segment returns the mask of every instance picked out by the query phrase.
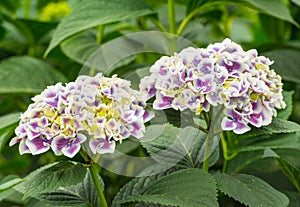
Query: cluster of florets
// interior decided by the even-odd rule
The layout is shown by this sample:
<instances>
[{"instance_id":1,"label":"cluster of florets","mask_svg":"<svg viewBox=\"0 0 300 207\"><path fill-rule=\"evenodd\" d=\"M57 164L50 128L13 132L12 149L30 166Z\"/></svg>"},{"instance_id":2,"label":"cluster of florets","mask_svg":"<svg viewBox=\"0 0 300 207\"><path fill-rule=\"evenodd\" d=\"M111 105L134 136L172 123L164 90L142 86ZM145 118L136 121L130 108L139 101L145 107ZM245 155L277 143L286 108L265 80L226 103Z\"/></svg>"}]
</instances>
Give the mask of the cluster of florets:
<instances>
[{"instance_id":1,"label":"cluster of florets","mask_svg":"<svg viewBox=\"0 0 300 207\"><path fill-rule=\"evenodd\" d=\"M171 57L165 55L157 61L150 69L151 75L145 77L141 80L140 89L145 100L155 96L153 108L159 110L170 108L181 110L189 109L199 114L204 110L208 112L212 106L224 105L224 117L221 124L223 130L233 130L236 134L241 134L250 130L249 124L258 127L270 124L272 120L272 116L276 116L276 109L285 107L282 94L282 86L281 77L274 72L270 67L273 62L263 56L258 56L257 51L253 49L248 51L243 51L242 47L226 38L222 43L211 44L206 48L194 48L190 47L185 49Z\"/></svg>"},{"instance_id":2,"label":"cluster of florets","mask_svg":"<svg viewBox=\"0 0 300 207\"><path fill-rule=\"evenodd\" d=\"M76 155L80 149L82 144L88 140L91 151L96 154L110 153L114 152L115 146L115 141L120 141L132 135L137 138L142 137L145 130L144 122L148 121L151 117L151 114L145 110L145 103L137 99L140 93L130 88L130 82L114 76L110 78L103 77L102 74L98 74L94 77L84 76L79 76L75 82L70 82L64 86L60 83L49 87L40 94L33 98L34 103L30 104L28 108L21 116L21 121L15 131L17 136L11 140L10 145L19 144L19 150L21 154L30 153L34 155L45 152L51 148L56 155L64 155L68 157L72 157Z\"/></svg>"}]
</instances>

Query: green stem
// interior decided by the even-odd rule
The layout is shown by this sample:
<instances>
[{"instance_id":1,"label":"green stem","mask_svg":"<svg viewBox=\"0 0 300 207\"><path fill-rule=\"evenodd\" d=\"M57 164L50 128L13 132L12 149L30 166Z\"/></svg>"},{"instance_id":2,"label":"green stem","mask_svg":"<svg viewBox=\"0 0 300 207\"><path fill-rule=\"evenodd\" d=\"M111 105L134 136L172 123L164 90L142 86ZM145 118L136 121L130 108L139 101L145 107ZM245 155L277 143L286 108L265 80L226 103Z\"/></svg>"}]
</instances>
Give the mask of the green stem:
<instances>
[{"instance_id":1,"label":"green stem","mask_svg":"<svg viewBox=\"0 0 300 207\"><path fill-rule=\"evenodd\" d=\"M217 134L214 132L214 128L216 124L216 121L220 118L222 111L223 113L224 107L222 106L217 112L215 116L213 117L210 125L209 126L209 130L206 139L205 145L204 160L202 168L207 172L208 172L210 163L210 157L212 149L213 141L213 137Z\"/></svg>"},{"instance_id":2,"label":"green stem","mask_svg":"<svg viewBox=\"0 0 300 207\"><path fill-rule=\"evenodd\" d=\"M202 10L205 10L205 8L215 5L221 4L219 3L221 2L217 1L212 2L214 1L211 2L207 4L205 4L197 8L190 13L184 18L179 27L176 33L177 35L181 35L183 31L189 22L196 14Z\"/></svg>"},{"instance_id":3,"label":"green stem","mask_svg":"<svg viewBox=\"0 0 300 207\"><path fill-rule=\"evenodd\" d=\"M211 132L209 129L209 131L206 138L205 147L204 158L203 167L203 171L204 169L207 173L209 169L210 159L211 150L213 143L213 137ZM213 128L212 126L211 128Z\"/></svg>"},{"instance_id":4,"label":"green stem","mask_svg":"<svg viewBox=\"0 0 300 207\"><path fill-rule=\"evenodd\" d=\"M223 132L221 136L221 140L223 155L224 161L222 171L223 172L225 173L227 170L227 168L228 162L238 155L238 153L234 152L236 153L229 154L228 149L228 143L226 138L226 134Z\"/></svg>"},{"instance_id":5,"label":"green stem","mask_svg":"<svg viewBox=\"0 0 300 207\"><path fill-rule=\"evenodd\" d=\"M86 153L82 150L80 150L80 154L88 165L89 171L91 176L98 195L99 199L98 201L101 207L108 207L103 191L103 190L100 183L98 178L99 172L99 171L96 165Z\"/></svg>"},{"instance_id":6,"label":"green stem","mask_svg":"<svg viewBox=\"0 0 300 207\"><path fill-rule=\"evenodd\" d=\"M161 23L161 22L156 19L152 17L149 17L149 20L162 32L167 32L167 30Z\"/></svg>"},{"instance_id":7,"label":"green stem","mask_svg":"<svg viewBox=\"0 0 300 207\"><path fill-rule=\"evenodd\" d=\"M223 134L221 136L221 142L222 146L223 154L224 161L222 171L224 174L227 170L227 167L229 159L228 158L228 148L227 143Z\"/></svg>"},{"instance_id":8,"label":"green stem","mask_svg":"<svg viewBox=\"0 0 300 207\"><path fill-rule=\"evenodd\" d=\"M208 133L208 130L205 128L199 125L198 128L200 130L206 133Z\"/></svg>"},{"instance_id":9,"label":"green stem","mask_svg":"<svg viewBox=\"0 0 300 207\"><path fill-rule=\"evenodd\" d=\"M101 44L104 32L104 25L100 25L98 28L98 31L96 40L97 44L101 45L99 44Z\"/></svg>"},{"instance_id":10,"label":"green stem","mask_svg":"<svg viewBox=\"0 0 300 207\"><path fill-rule=\"evenodd\" d=\"M97 167L93 162L89 168L89 171L91 175L92 179L96 189L99 199L98 201L101 207L108 207L105 197L103 193L103 190L99 181L98 176L98 171Z\"/></svg>"},{"instance_id":11,"label":"green stem","mask_svg":"<svg viewBox=\"0 0 300 207\"><path fill-rule=\"evenodd\" d=\"M24 5L24 18L27 19L30 17L31 2L31 0L25 0Z\"/></svg>"},{"instance_id":12,"label":"green stem","mask_svg":"<svg viewBox=\"0 0 300 207\"><path fill-rule=\"evenodd\" d=\"M172 34L176 34L176 26L175 9L175 0L168 0L168 8L169 26L169 32ZM174 52L176 52L177 45L176 40L173 36L170 36L170 40L169 55L173 55Z\"/></svg>"},{"instance_id":13,"label":"green stem","mask_svg":"<svg viewBox=\"0 0 300 207\"><path fill-rule=\"evenodd\" d=\"M175 0L168 0L168 9L169 25L169 32L173 34L176 34L176 25L175 10Z\"/></svg>"},{"instance_id":14,"label":"green stem","mask_svg":"<svg viewBox=\"0 0 300 207\"><path fill-rule=\"evenodd\" d=\"M178 29L176 34L179 35L181 35L184 29L187 25L190 20L200 11L202 10L202 7L200 7L194 10L185 17L181 23Z\"/></svg>"},{"instance_id":15,"label":"green stem","mask_svg":"<svg viewBox=\"0 0 300 207\"><path fill-rule=\"evenodd\" d=\"M100 25L99 27L98 25L98 31L96 39L97 44L99 45L101 44L104 32L104 25ZM91 67L89 71L89 76L94 76L96 72L96 68L95 67Z\"/></svg>"}]
</instances>

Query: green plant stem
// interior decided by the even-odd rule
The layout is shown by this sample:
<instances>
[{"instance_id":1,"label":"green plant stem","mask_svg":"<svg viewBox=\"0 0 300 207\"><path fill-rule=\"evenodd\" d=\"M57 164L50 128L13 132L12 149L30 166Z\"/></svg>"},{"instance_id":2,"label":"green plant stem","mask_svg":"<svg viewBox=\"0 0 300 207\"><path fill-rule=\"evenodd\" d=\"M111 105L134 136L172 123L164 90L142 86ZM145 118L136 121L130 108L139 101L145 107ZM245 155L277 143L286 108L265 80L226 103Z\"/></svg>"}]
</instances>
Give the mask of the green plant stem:
<instances>
[{"instance_id":1,"label":"green plant stem","mask_svg":"<svg viewBox=\"0 0 300 207\"><path fill-rule=\"evenodd\" d=\"M98 25L98 31L96 40L97 44L101 45L99 44L101 44L104 32L104 25L100 25L99 27Z\"/></svg>"},{"instance_id":2,"label":"green plant stem","mask_svg":"<svg viewBox=\"0 0 300 207\"><path fill-rule=\"evenodd\" d=\"M96 165L86 153L82 150L80 150L80 154L85 161L88 165L89 172L91 176L98 195L99 199L98 201L101 207L108 207L103 191L103 190L99 181L98 177L99 171Z\"/></svg>"},{"instance_id":3,"label":"green plant stem","mask_svg":"<svg viewBox=\"0 0 300 207\"><path fill-rule=\"evenodd\" d=\"M226 137L224 131L221 136L221 140L223 155L224 161L222 171L224 174L227 170L228 162L232 159L238 155L238 153L234 153L230 155L229 154L228 149L228 145Z\"/></svg>"},{"instance_id":4,"label":"green plant stem","mask_svg":"<svg viewBox=\"0 0 300 207\"><path fill-rule=\"evenodd\" d=\"M31 2L31 0L25 0L24 3L24 18L27 19L30 17Z\"/></svg>"},{"instance_id":5,"label":"green plant stem","mask_svg":"<svg viewBox=\"0 0 300 207\"><path fill-rule=\"evenodd\" d=\"M175 0L168 0L168 9L169 25L169 32L172 34L176 34L176 25L175 10Z\"/></svg>"},{"instance_id":6,"label":"green plant stem","mask_svg":"<svg viewBox=\"0 0 300 207\"><path fill-rule=\"evenodd\" d=\"M149 20L162 32L167 32L167 30L161 23L161 22L156 19L152 17L149 17Z\"/></svg>"},{"instance_id":7,"label":"green plant stem","mask_svg":"<svg viewBox=\"0 0 300 207\"><path fill-rule=\"evenodd\" d=\"M93 163L92 163L89 168L89 171L90 173L94 184L99 198L99 200L98 200L101 207L108 207L105 197L103 193L103 190L99 181L98 176L98 171L97 166Z\"/></svg>"},{"instance_id":8,"label":"green plant stem","mask_svg":"<svg viewBox=\"0 0 300 207\"><path fill-rule=\"evenodd\" d=\"M199 125L198 128L200 130L203 132L208 133L208 130L205 128Z\"/></svg>"},{"instance_id":9,"label":"green plant stem","mask_svg":"<svg viewBox=\"0 0 300 207\"><path fill-rule=\"evenodd\" d=\"M210 157L212 149L213 143L213 137L216 135L214 131L214 128L216 124L216 121L220 118L222 111L223 113L224 107L222 106L217 112L215 116L213 117L209 126L208 134L207 135L205 144L204 159L203 165L202 168L207 172L208 172L210 163Z\"/></svg>"},{"instance_id":10,"label":"green plant stem","mask_svg":"<svg viewBox=\"0 0 300 207\"><path fill-rule=\"evenodd\" d=\"M221 141L223 153L224 162L223 164L222 171L224 174L227 170L228 160L229 162L228 157L228 152L227 143L225 139L224 134L222 134L221 137Z\"/></svg>"},{"instance_id":11,"label":"green plant stem","mask_svg":"<svg viewBox=\"0 0 300 207\"><path fill-rule=\"evenodd\" d=\"M99 27L98 25L98 32L96 37L96 41L98 45L100 45L102 41L104 32L104 25L100 25ZM96 68L95 67L91 67L89 71L89 76L94 76L96 72Z\"/></svg>"},{"instance_id":12,"label":"green plant stem","mask_svg":"<svg viewBox=\"0 0 300 207\"><path fill-rule=\"evenodd\" d=\"M210 6L220 4L220 2L218 1L213 1L207 4L205 4L195 9L185 17L179 26L179 27L176 33L177 35L181 35L185 28L189 22L196 14L202 10L206 10L204 9Z\"/></svg>"},{"instance_id":13,"label":"green plant stem","mask_svg":"<svg viewBox=\"0 0 300 207\"><path fill-rule=\"evenodd\" d=\"M181 23L176 33L177 35L181 35L184 29L187 25L190 20L199 12L202 10L202 7L198 7L198 8L194 10L185 17Z\"/></svg>"},{"instance_id":14,"label":"green plant stem","mask_svg":"<svg viewBox=\"0 0 300 207\"><path fill-rule=\"evenodd\" d=\"M175 0L168 0L168 8L169 26L169 33L174 34L176 34L176 26L175 9ZM177 45L176 40L174 37L175 36L171 36L173 35L169 36L170 40L169 53L169 55L173 55L174 52L176 52Z\"/></svg>"},{"instance_id":15,"label":"green plant stem","mask_svg":"<svg viewBox=\"0 0 300 207\"><path fill-rule=\"evenodd\" d=\"M203 167L203 171L204 169L207 173L209 169L210 159L211 150L213 143L213 137L210 129L209 131L206 138L205 147L204 158ZM211 128L213 128L212 126Z\"/></svg>"}]
</instances>

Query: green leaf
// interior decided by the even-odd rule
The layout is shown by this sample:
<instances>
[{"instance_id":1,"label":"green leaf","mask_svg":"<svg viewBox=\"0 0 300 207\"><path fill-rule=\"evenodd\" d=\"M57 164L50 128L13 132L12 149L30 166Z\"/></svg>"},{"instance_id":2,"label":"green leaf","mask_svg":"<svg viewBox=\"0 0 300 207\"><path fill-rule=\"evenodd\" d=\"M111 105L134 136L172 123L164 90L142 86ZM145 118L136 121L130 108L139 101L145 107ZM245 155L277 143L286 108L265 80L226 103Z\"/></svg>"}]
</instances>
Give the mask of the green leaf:
<instances>
[{"instance_id":1,"label":"green leaf","mask_svg":"<svg viewBox=\"0 0 300 207\"><path fill-rule=\"evenodd\" d=\"M300 196L298 192L285 191L284 193L288 196L290 202L288 207L300 207Z\"/></svg>"},{"instance_id":2,"label":"green leaf","mask_svg":"<svg viewBox=\"0 0 300 207\"><path fill-rule=\"evenodd\" d=\"M269 148L267 148L263 150L247 151L243 152L237 155L236 157L229 161L226 173L232 174L242 172L246 167L246 171L248 170L247 167L253 163L262 159L267 158L276 158L280 156L275 152Z\"/></svg>"},{"instance_id":3,"label":"green leaf","mask_svg":"<svg viewBox=\"0 0 300 207\"><path fill-rule=\"evenodd\" d=\"M73 9L72 13L61 21L53 35L53 37L47 50L45 54L46 55L55 47L61 43L65 39L77 33L82 31L96 26L105 24L137 17L154 13L144 5L142 1L130 0L125 1L119 0L113 0L109 1L101 0L86 0L84 1L79 1Z\"/></svg>"},{"instance_id":4,"label":"green leaf","mask_svg":"<svg viewBox=\"0 0 300 207\"><path fill-rule=\"evenodd\" d=\"M8 197L14 193L15 193L15 190L13 188L17 185L23 182L24 180L15 175L8 175L0 180L0 201Z\"/></svg>"},{"instance_id":5,"label":"green leaf","mask_svg":"<svg viewBox=\"0 0 300 207\"><path fill-rule=\"evenodd\" d=\"M298 70L298 66L300 65L300 60L299 55L300 57L300 52L299 50L289 49L275 49L277 50L273 50L266 52L264 52L263 55L268 57L272 60L274 60L274 64L273 64L272 68L274 68L276 72L282 76L284 80L286 80L294 82L298 84L300 80L300 74Z\"/></svg>"},{"instance_id":6,"label":"green leaf","mask_svg":"<svg viewBox=\"0 0 300 207\"><path fill-rule=\"evenodd\" d=\"M248 165L262 158L264 150L259 150L261 151L248 151L240 153L240 154L233 159L229 161L227 169L227 173L231 174L240 172L242 170Z\"/></svg>"},{"instance_id":7,"label":"green leaf","mask_svg":"<svg viewBox=\"0 0 300 207\"><path fill-rule=\"evenodd\" d=\"M65 55L73 60L81 64L84 64L85 67L97 69L99 70L105 68L106 64L102 62L97 58L98 61L91 61L90 57L91 58L95 57L100 54L102 58L107 61L112 59L111 51L105 51L110 49L103 49L108 47L108 45L105 46L103 45L100 50L96 51L101 47L96 42L96 31L88 30L73 36L64 41L60 46ZM122 75L122 71L120 71L119 67L126 65L133 61L137 57L134 55L127 57L128 51L124 50L123 51L124 47L118 54L114 53L114 56L118 57L120 52L126 58L118 59L118 62L113 65L110 69L111 70L118 68L118 75ZM124 71L129 72L128 68L125 68ZM122 45L116 43L121 49ZM112 71L112 75L116 73L116 71ZM100 53L98 52L102 49L103 52ZM149 67L148 70L149 72Z\"/></svg>"},{"instance_id":8,"label":"green leaf","mask_svg":"<svg viewBox=\"0 0 300 207\"><path fill-rule=\"evenodd\" d=\"M241 152L250 151L270 149L296 149L300 150L300 133L292 133L292 134L272 135L274 136L266 137L267 138L260 137L254 142L250 144L244 144L246 145L240 147L236 147L235 152Z\"/></svg>"},{"instance_id":9,"label":"green leaf","mask_svg":"<svg viewBox=\"0 0 300 207\"><path fill-rule=\"evenodd\" d=\"M293 106L293 97L294 91L283 91L283 97L286 104L286 108L278 111L277 118L281 119L285 119L287 120L290 116L292 114Z\"/></svg>"},{"instance_id":10,"label":"green leaf","mask_svg":"<svg viewBox=\"0 0 300 207\"><path fill-rule=\"evenodd\" d=\"M240 174L232 175L217 173L213 176L216 178L218 188L221 192L237 201L250 207L266 206L279 207L283 207L288 206L289 202L288 198L282 193L278 191L264 181L256 177L250 175Z\"/></svg>"},{"instance_id":11,"label":"green leaf","mask_svg":"<svg viewBox=\"0 0 300 207\"><path fill-rule=\"evenodd\" d=\"M293 3L300 7L300 0L291 0Z\"/></svg>"},{"instance_id":12,"label":"green leaf","mask_svg":"<svg viewBox=\"0 0 300 207\"><path fill-rule=\"evenodd\" d=\"M151 125L147 130L147 135L143 138L141 140L142 145L147 151L153 159L160 163L169 164L175 165L177 162L179 166L187 167L193 167L200 166L203 161L203 151L202 147L206 137L206 134L199 130L193 127L178 128L169 124L164 125ZM213 155L211 159L211 164L214 164L218 157L218 149L216 145L218 144L218 139L215 142L215 149Z\"/></svg>"},{"instance_id":13,"label":"green leaf","mask_svg":"<svg viewBox=\"0 0 300 207\"><path fill-rule=\"evenodd\" d=\"M49 22L43 22L34 20L24 19L16 19L18 20L13 20L12 23L16 26L19 31L27 40L30 45L43 44L37 41L40 41L46 35L57 26L57 23ZM25 32L24 33L25 29L27 34L24 34Z\"/></svg>"},{"instance_id":14,"label":"green leaf","mask_svg":"<svg viewBox=\"0 0 300 207\"><path fill-rule=\"evenodd\" d=\"M19 119L20 113L11 113L13 114L8 114L0 117L0 153L6 145L9 139L10 139L14 132L14 130L17 125L19 121Z\"/></svg>"},{"instance_id":15,"label":"green leaf","mask_svg":"<svg viewBox=\"0 0 300 207\"><path fill-rule=\"evenodd\" d=\"M300 125L294 122L285 120L283 119L273 118L272 121L272 123L266 126L260 127L261 128L252 127L251 131L240 136L239 137L240 139L245 138L252 137L256 137L260 135L267 135L283 133L290 133L299 132L300 130Z\"/></svg>"},{"instance_id":16,"label":"green leaf","mask_svg":"<svg viewBox=\"0 0 300 207\"><path fill-rule=\"evenodd\" d=\"M118 207L122 206L118 203L123 200L127 197L131 195L134 195L143 193L143 191L155 181L177 170L176 168L171 168L171 166L167 167L165 165L159 164L154 164L145 169L138 177L134 178L120 189L118 193L115 197L112 204L113 207Z\"/></svg>"},{"instance_id":17,"label":"green leaf","mask_svg":"<svg viewBox=\"0 0 300 207\"><path fill-rule=\"evenodd\" d=\"M7 144L7 143L14 133L14 131L17 125L17 123L14 124L6 128L0 129L0 152L2 152L2 151Z\"/></svg>"},{"instance_id":18,"label":"green leaf","mask_svg":"<svg viewBox=\"0 0 300 207\"><path fill-rule=\"evenodd\" d=\"M0 117L0 129L2 129L10 126L18 122L19 122L20 113L19 112L17 113L13 113L5 115Z\"/></svg>"},{"instance_id":19,"label":"green leaf","mask_svg":"<svg viewBox=\"0 0 300 207\"><path fill-rule=\"evenodd\" d=\"M197 8L198 7L199 7L211 1L212 0L189 0L187 4L186 13L187 15Z\"/></svg>"},{"instance_id":20,"label":"green leaf","mask_svg":"<svg viewBox=\"0 0 300 207\"><path fill-rule=\"evenodd\" d=\"M206 172L202 170L196 169L186 169L165 176L153 182L150 186L146 188L142 194L139 194L128 196L122 201L119 203L138 202L153 203L172 206L187 207L197 207L201 206L212 207L218 206L217 197L216 187L215 182L212 176Z\"/></svg>"},{"instance_id":21,"label":"green leaf","mask_svg":"<svg viewBox=\"0 0 300 207\"><path fill-rule=\"evenodd\" d=\"M84 64L87 60L99 47L99 46L96 42L96 35L94 31L86 31L84 32L69 38L62 43L61 46L62 51L70 58L75 61L79 63Z\"/></svg>"},{"instance_id":22,"label":"green leaf","mask_svg":"<svg viewBox=\"0 0 300 207\"><path fill-rule=\"evenodd\" d=\"M63 74L57 71L45 62L35 58L26 56L17 56L3 60L0 64L0 93L4 94L23 93L39 93L49 85L55 84L57 82L67 82L67 81Z\"/></svg>"},{"instance_id":23,"label":"green leaf","mask_svg":"<svg viewBox=\"0 0 300 207\"><path fill-rule=\"evenodd\" d=\"M287 176L297 189L300 194L300 170L296 167L290 163L286 160L279 157L277 159L276 157L276 162L281 169L284 173Z\"/></svg>"},{"instance_id":24,"label":"green leaf","mask_svg":"<svg viewBox=\"0 0 300 207\"><path fill-rule=\"evenodd\" d=\"M1 0L0 3L0 9L3 9L8 12L12 15L14 14L17 9L18 7L19 9L20 4L20 0Z\"/></svg>"},{"instance_id":25,"label":"green leaf","mask_svg":"<svg viewBox=\"0 0 300 207\"><path fill-rule=\"evenodd\" d=\"M84 166L80 163L75 164L71 162L61 162L54 165L49 168L43 170L38 173L33 177L27 181L25 185L26 189L24 193L24 198L47 192L52 192L50 191L56 190L60 187L65 187L78 184L78 183L82 182L87 172Z\"/></svg>"},{"instance_id":26,"label":"green leaf","mask_svg":"<svg viewBox=\"0 0 300 207\"><path fill-rule=\"evenodd\" d=\"M16 178L0 185L0 193L1 193L15 186L24 181L24 180L20 178Z\"/></svg>"},{"instance_id":27,"label":"green leaf","mask_svg":"<svg viewBox=\"0 0 300 207\"><path fill-rule=\"evenodd\" d=\"M54 205L63 206L76 206L86 204L84 205L93 206L97 206L98 200L98 195L93 183L92 179L89 173L87 173L85 178L83 182L79 183L76 185L65 188L61 188L58 190L50 192L43 193L38 195L37 198L43 201L44 202ZM103 181L99 175L99 180L102 186L104 189L104 185Z\"/></svg>"},{"instance_id":28,"label":"green leaf","mask_svg":"<svg viewBox=\"0 0 300 207\"><path fill-rule=\"evenodd\" d=\"M242 0L248 3L264 13L289 22L294 24L298 26L298 24L293 18L287 6L280 0Z\"/></svg>"}]
</instances>

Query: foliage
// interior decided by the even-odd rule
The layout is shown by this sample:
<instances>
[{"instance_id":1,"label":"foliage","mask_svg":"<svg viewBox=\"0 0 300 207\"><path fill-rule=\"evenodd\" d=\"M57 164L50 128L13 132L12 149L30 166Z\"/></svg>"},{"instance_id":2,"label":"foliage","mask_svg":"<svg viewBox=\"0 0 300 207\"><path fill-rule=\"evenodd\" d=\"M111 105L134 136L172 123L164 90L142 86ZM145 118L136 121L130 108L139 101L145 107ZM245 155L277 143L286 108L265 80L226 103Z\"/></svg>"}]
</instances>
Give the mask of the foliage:
<instances>
[{"instance_id":1,"label":"foliage","mask_svg":"<svg viewBox=\"0 0 300 207\"><path fill-rule=\"evenodd\" d=\"M47 206L99 206L102 199L98 190L102 188L108 204L116 207L125 206L182 206L186 207L199 206L299 206L300 144L300 76L298 71L300 48L300 2L296 0L232 0L160 0L156 1L144 0L71 0L67 1L49 0L0 0L0 6L0 206ZM59 82L66 83L75 80L79 74L94 75L100 71L109 71L110 75L114 74L132 81L132 85L136 88L140 79L149 74L149 69L163 54L172 55L187 46L202 47L214 42L222 40L227 37L240 44L246 49L256 48L262 54L275 62L271 67L283 78L284 88L283 94L287 107L279 111L270 125L259 128L251 126L252 130L240 136L229 131L217 134L213 138L213 146L209 162L210 171L202 170L206 143L206 134L209 129L209 113L194 114L167 109L162 113L155 112L157 116L147 126L145 136L137 142L130 138L117 146L118 154L95 157L88 151L69 160L50 152L36 156L20 156L16 146L10 148L8 144L19 121L20 114L26 110L33 96L38 94L48 86ZM157 37L155 33L148 33L147 42L134 37L137 32L169 32L173 34ZM101 171L97 168L91 173L95 162L102 165ZM127 175L136 175L129 179ZM120 53L123 59L117 58ZM142 162L134 162L141 158Z\"/></svg>"}]
</instances>

